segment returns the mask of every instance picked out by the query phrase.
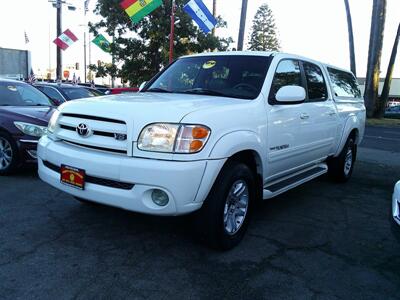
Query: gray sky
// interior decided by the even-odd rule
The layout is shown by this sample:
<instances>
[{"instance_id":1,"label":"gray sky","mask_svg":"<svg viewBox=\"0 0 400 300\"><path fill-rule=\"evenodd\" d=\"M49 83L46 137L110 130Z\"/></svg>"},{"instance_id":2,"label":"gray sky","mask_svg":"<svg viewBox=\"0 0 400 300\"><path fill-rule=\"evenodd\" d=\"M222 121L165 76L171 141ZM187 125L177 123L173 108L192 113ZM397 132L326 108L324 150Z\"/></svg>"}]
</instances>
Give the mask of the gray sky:
<instances>
[{"instance_id":1,"label":"gray sky","mask_svg":"<svg viewBox=\"0 0 400 300\"><path fill-rule=\"evenodd\" d=\"M347 26L343 0L249 0L246 33L246 39L249 35L253 18L258 7L264 3L268 3L273 11L275 18L283 51L301 55L349 69L348 40ZM56 36L55 24L56 12L46 0L26 0L12 1L2 1L0 13L0 47L27 49L32 50L32 63L35 71L45 73L48 66L55 67L55 46L52 42ZM372 0L350 0L353 17L358 77L365 77L368 49ZM83 0L68 0L79 8L76 12L64 12L63 30L69 28L78 36L79 41L64 52L64 65L71 65L78 61L83 66L83 33L84 27L78 25L86 23L82 12ZM388 0L387 14L382 61L381 76L385 76L387 65L400 17L400 0ZM231 36L237 41L241 4L241 0L218 0L217 12L228 22L228 28L216 30L219 36ZM111 61L110 56L92 45L92 64L98 60ZM395 77L400 77L400 53L393 73ZM29 35L30 43L25 46L24 37L24 30ZM212 0L204 0L205 4L212 10ZM86 20L94 20L98 18L89 13ZM94 8L96 0L91 0L90 9Z\"/></svg>"}]
</instances>

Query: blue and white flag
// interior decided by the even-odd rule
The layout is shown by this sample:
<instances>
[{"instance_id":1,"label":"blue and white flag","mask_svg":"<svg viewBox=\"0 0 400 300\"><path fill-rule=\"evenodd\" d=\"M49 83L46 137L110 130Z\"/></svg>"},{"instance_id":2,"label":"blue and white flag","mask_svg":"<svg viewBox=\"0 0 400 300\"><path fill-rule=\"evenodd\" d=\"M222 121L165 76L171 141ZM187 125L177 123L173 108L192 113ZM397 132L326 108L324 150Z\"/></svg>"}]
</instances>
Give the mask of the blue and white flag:
<instances>
[{"instance_id":1,"label":"blue and white flag","mask_svg":"<svg viewBox=\"0 0 400 300\"><path fill-rule=\"evenodd\" d=\"M210 32L216 25L217 21L202 1L203 0L191 0L183 7L184 11L188 13L198 25L203 32L206 33Z\"/></svg>"}]
</instances>

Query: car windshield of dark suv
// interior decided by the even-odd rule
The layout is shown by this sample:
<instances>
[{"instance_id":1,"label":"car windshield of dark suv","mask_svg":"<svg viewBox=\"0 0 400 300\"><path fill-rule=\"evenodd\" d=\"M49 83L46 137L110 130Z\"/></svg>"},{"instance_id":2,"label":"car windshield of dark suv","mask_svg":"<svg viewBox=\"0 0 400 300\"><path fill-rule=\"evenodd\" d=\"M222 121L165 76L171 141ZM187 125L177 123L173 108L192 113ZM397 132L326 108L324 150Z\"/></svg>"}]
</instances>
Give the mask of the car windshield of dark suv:
<instances>
[{"instance_id":1,"label":"car windshield of dark suv","mask_svg":"<svg viewBox=\"0 0 400 300\"><path fill-rule=\"evenodd\" d=\"M242 99L253 99L257 98L261 91L271 60L268 56L227 55L225 56L208 56L188 57L177 60L158 76L153 83L146 88L143 92L176 93L208 95L237 98Z\"/></svg>"},{"instance_id":2,"label":"car windshield of dark suv","mask_svg":"<svg viewBox=\"0 0 400 300\"><path fill-rule=\"evenodd\" d=\"M27 84L22 83L6 82L0 82L0 106L50 106L52 105L50 101L47 96L46 96L35 88Z\"/></svg>"}]
</instances>

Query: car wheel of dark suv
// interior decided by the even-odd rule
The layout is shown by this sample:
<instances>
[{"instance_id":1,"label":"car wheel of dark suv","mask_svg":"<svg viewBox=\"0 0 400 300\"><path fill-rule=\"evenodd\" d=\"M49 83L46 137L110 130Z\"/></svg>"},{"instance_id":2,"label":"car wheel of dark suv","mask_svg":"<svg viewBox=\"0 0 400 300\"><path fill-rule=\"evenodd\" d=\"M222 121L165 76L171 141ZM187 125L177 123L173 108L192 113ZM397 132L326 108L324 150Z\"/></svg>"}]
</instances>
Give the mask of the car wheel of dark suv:
<instances>
[{"instance_id":1,"label":"car wheel of dark suv","mask_svg":"<svg viewBox=\"0 0 400 300\"><path fill-rule=\"evenodd\" d=\"M4 132L0 132L0 175L8 175L14 172L16 169L18 165L18 149L16 144L12 138L6 133Z\"/></svg>"}]
</instances>

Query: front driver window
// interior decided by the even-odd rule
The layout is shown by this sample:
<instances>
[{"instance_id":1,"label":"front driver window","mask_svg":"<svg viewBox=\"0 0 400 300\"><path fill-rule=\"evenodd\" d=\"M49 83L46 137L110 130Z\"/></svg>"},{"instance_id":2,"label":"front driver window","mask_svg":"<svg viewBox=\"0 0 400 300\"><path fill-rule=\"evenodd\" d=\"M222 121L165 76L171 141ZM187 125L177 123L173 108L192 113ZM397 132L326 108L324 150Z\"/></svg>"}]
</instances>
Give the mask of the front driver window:
<instances>
[{"instance_id":1,"label":"front driver window","mask_svg":"<svg viewBox=\"0 0 400 300\"><path fill-rule=\"evenodd\" d=\"M276 101L276 95L279 89L285 86L302 86L301 71L299 62L294 60L282 60L279 64L275 73L271 88L269 100Z\"/></svg>"}]
</instances>

